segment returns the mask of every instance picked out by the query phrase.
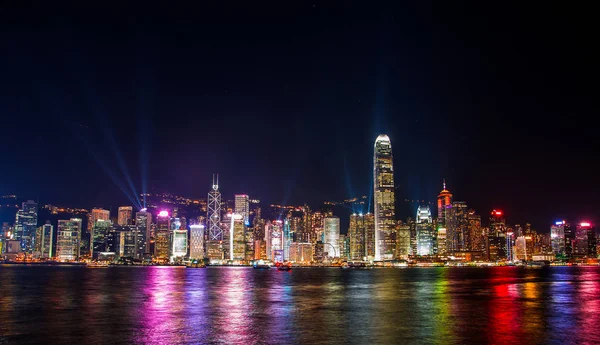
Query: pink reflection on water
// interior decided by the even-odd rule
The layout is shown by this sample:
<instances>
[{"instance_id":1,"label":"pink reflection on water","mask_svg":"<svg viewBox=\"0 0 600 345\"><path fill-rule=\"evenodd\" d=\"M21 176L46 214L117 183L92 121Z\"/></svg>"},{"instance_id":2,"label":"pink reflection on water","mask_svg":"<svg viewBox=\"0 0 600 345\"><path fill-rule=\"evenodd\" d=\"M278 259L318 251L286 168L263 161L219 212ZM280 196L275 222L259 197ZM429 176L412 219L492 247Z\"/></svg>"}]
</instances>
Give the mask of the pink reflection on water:
<instances>
[{"instance_id":1,"label":"pink reflection on water","mask_svg":"<svg viewBox=\"0 0 600 345\"><path fill-rule=\"evenodd\" d=\"M246 268L240 267L225 268L227 274L223 274L222 280L219 285L221 290L216 301L216 318L214 322L216 329L215 333L223 343L230 344L249 344L256 343L255 334L259 333L258 329L254 331L250 314L253 311L250 302L252 296L252 292L247 275L255 273ZM256 327L268 327L266 323L265 325L253 325Z\"/></svg>"},{"instance_id":2,"label":"pink reflection on water","mask_svg":"<svg viewBox=\"0 0 600 345\"><path fill-rule=\"evenodd\" d=\"M185 267L153 267L147 269L151 270L145 283L144 294L146 299L138 315L142 320L143 335L138 339L137 343L152 344L173 344L189 342L188 338L185 331L186 327L184 292Z\"/></svg>"},{"instance_id":3,"label":"pink reflection on water","mask_svg":"<svg viewBox=\"0 0 600 345\"><path fill-rule=\"evenodd\" d=\"M575 298L579 301L575 315L577 322L576 328L578 331L578 336L585 335L585 339L581 339L581 342L592 339L596 341L600 340L600 330L598 326L600 323L600 275L597 267L585 268L579 278L579 283L577 286Z\"/></svg>"}]
</instances>

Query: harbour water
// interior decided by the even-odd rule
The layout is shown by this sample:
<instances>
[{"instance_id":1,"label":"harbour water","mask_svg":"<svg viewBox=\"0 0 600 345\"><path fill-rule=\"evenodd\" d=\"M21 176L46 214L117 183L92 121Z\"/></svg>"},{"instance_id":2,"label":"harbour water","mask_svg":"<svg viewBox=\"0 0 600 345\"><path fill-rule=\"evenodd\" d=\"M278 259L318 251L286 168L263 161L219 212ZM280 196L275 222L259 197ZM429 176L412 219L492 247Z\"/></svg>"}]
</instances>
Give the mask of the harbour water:
<instances>
[{"instance_id":1,"label":"harbour water","mask_svg":"<svg viewBox=\"0 0 600 345\"><path fill-rule=\"evenodd\" d=\"M0 265L0 344L412 344L573 344L600 343L600 267L556 267L534 268L509 267L469 268L384 268L365 270L344 270L337 268L295 268L291 271L263 270L241 267L229 267L192 269L181 267L114 267L99 269L80 267L26 267Z\"/></svg>"}]
</instances>

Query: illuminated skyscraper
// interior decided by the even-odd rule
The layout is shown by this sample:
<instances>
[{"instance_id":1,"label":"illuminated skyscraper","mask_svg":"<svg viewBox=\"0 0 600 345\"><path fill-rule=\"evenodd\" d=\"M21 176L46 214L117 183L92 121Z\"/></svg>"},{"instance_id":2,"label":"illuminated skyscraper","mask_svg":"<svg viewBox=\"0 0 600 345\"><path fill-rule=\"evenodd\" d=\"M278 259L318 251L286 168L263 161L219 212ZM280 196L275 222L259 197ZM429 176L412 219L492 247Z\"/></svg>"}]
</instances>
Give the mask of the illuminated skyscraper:
<instances>
[{"instance_id":1,"label":"illuminated skyscraper","mask_svg":"<svg viewBox=\"0 0 600 345\"><path fill-rule=\"evenodd\" d=\"M97 208L93 208L89 214L88 215L88 233L89 231L92 236L93 239L93 234L91 234L91 230L97 220L110 220L110 211L108 210Z\"/></svg>"},{"instance_id":2,"label":"illuminated skyscraper","mask_svg":"<svg viewBox=\"0 0 600 345\"><path fill-rule=\"evenodd\" d=\"M190 259L195 259L199 260L204 258L204 232L205 226L201 224L190 225L190 253L189 255Z\"/></svg>"},{"instance_id":3,"label":"illuminated skyscraper","mask_svg":"<svg viewBox=\"0 0 600 345\"><path fill-rule=\"evenodd\" d=\"M490 261L494 261L507 259L507 247L506 224L504 218L503 212L498 210L492 210L490 217L490 224L488 236L488 253Z\"/></svg>"},{"instance_id":4,"label":"illuminated skyscraper","mask_svg":"<svg viewBox=\"0 0 600 345\"><path fill-rule=\"evenodd\" d=\"M93 255L94 239L95 236L94 231L94 226L98 220L109 221L110 219L110 211L108 210L98 208L94 208L88 215L87 231L90 237L89 239L90 243L90 255ZM103 235L103 239L104 237L106 235Z\"/></svg>"},{"instance_id":5,"label":"illuminated skyscraper","mask_svg":"<svg viewBox=\"0 0 600 345\"><path fill-rule=\"evenodd\" d=\"M131 225L132 221L133 207L131 206L122 206L118 208L118 217L117 224L121 226L130 225Z\"/></svg>"},{"instance_id":6,"label":"illuminated skyscraper","mask_svg":"<svg viewBox=\"0 0 600 345\"><path fill-rule=\"evenodd\" d=\"M135 224L139 232L144 233L145 235L145 239L146 245L144 250L147 254L151 252L150 248L150 244L152 225L152 214L146 211L146 209L142 209L142 210L136 213L136 217Z\"/></svg>"},{"instance_id":7,"label":"illuminated skyscraper","mask_svg":"<svg viewBox=\"0 0 600 345\"><path fill-rule=\"evenodd\" d=\"M402 224L400 221L396 229L396 258L399 259L407 260L411 252L410 229L410 224Z\"/></svg>"},{"instance_id":8,"label":"illuminated skyscraper","mask_svg":"<svg viewBox=\"0 0 600 345\"><path fill-rule=\"evenodd\" d=\"M446 218L445 222L446 228L446 250L448 254L457 251L466 251L470 250L470 238L468 230L468 214L467 203L459 201L454 201L451 206L446 208Z\"/></svg>"},{"instance_id":9,"label":"illuminated skyscraper","mask_svg":"<svg viewBox=\"0 0 600 345\"><path fill-rule=\"evenodd\" d=\"M367 256L366 251L366 245L368 233L367 228L367 223L365 220L365 215L353 213L350 217L349 227L348 231L348 235L350 239L350 260L363 260Z\"/></svg>"},{"instance_id":10,"label":"illuminated skyscraper","mask_svg":"<svg viewBox=\"0 0 600 345\"><path fill-rule=\"evenodd\" d=\"M564 257L565 253L565 231L564 227L566 222L564 221L559 221L554 224L556 225L551 226L551 230L550 234L551 236L552 250L556 257Z\"/></svg>"},{"instance_id":11,"label":"illuminated skyscraper","mask_svg":"<svg viewBox=\"0 0 600 345\"><path fill-rule=\"evenodd\" d=\"M287 218L283 223L282 240L282 257L284 261L288 261L289 259L289 249L293 240L293 235L291 231L290 222Z\"/></svg>"},{"instance_id":12,"label":"illuminated skyscraper","mask_svg":"<svg viewBox=\"0 0 600 345\"><path fill-rule=\"evenodd\" d=\"M276 220L265 224L265 236L267 252L267 258L275 262L280 262L284 261L283 252L283 222L280 220Z\"/></svg>"},{"instance_id":13,"label":"illuminated skyscraper","mask_svg":"<svg viewBox=\"0 0 600 345\"><path fill-rule=\"evenodd\" d=\"M157 218L156 228L155 232L154 255L156 259L163 261L168 261L170 256L170 242L171 238L170 227L170 219L168 211L160 211Z\"/></svg>"},{"instance_id":14,"label":"illuminated skyscraper","mask_svg":"<svg viewBox=\"0 0 600 345\"><path fill-rule=\"evenodd\" d=\"M416 219L417 245L417 255L423 256L435 254L434 250L435 236L434 227L432 219L431 212L428 206L419 206L417 210Z\"/></svg>"},{"instance_id":15,"label":"illuminated skyscraper","mask_svg":"<svg viewBox=\"0 0 600 345\"><path fill-rule=\"evenodd\" d=\"M91 257L95 259L99 257L99 253L108 251L106 245L107 247L107 236L111 228L112 224L110 220L99 219L95 221L95 222L90 231L90 233L93 237L91 239L92 242L91 247Z\"/></svg>"},{"instance_id":16,"label":"illuminated skyscraper","mask_svg":"<svg viewBox=\"0 0 600 345\"><path fill-rule=\"evenodd\" d=\"M72 218L69 220L58 220L57 247L57 257L59 261L70 261L77 260L80 255L81 234L82 226L82 220L78 218Z\"/></svg>"},{"instance_id":17,"label":"illuminated skyscraper","mask_svg":"<svg viewBox=\"0 0 600 345\"><path fill-rule=\"evenodd\" d=\"M293 262L304 263L308 263L312 261L313 255L313 247L311 243L307 243L293 242L290 247L290 256L289 261Z\"/></svg>"},{"instance_id":18,"label":"illuminated skyscraper","mask_svg":"<svg viewBox=\"0 0 600 345\"><path fill-rule=\"evenodd\" d=\"M247 225L247 226L250 225L249 220L249 199L248 195L244 194L236 194L235 197L235 201L234 199L235 204L234 213L242 216L243 223Z\"/></svg>"},{"instance_id":19,"label":"illuminated skyscraper","mask_svg":"<svg viewBox=\"0 0 600 345\"><path fill-rule=\"evenodd\" d=\"M29 200L27 202L23 202L21 209L18 210L16 214L15 225L15 240L21 241L21 246L22 250L29 254L33 253L35 236L37 227L38 215L38 205L35 201Z\"/></svg>"},{"instance_id":20,"label":"illuminated skyscraper","mask_svg":"<svg viewBox=\"0 0 600 345\"><path fill-rule=\"evenodd\" d=\"M215 177L213 174L213 183L211 191L208 194L207 212L208 226L208 241L223 241L223 231L221 227L221 193L219 192L218 179L218 174L215 181Z\"/></svg>"},{"instance_id":21,"label":"illuminated skyscraper","mask_svg":"<svg viewBox=\"0 0 600 345\"><path fill-rule=\"evenodd\" d=\"M187 234L187 230L182 230L179 229L171 231L171 241L172 245L171 252L171 261L183 258L187 255L187 247L188 241Z\"/></svg>"},{"instance_id":22,"label":"illuminated skyscraper","mask_svg":"<svg viewBox=\"0 0 600 345\"><path fill-rule=\"evenodd\" d=\"M45 224L40 227L39 236L36 241L36 248L39 253L40 257L45 258L51 258L53 249L53 224L52 226L48 220Z\"/></svg>"},{"instance_id":23,"label":"illuminated skyscraper","mask_svg":"<svg viewBox=\"0 0 600 345\"><path fill-rule=\"evenodd\" d=\"M389 136L382 134L377 137L374 146L374 206L375 228L375 260L379 260L392 259L395 249L395 242L393 248L385 244L390 244L390 238L394 230L396 224L395 215L395 200L393 166L392 148Z\"/></svg>"},{"instance_id":24,"label":"illuminated skyscraper","mask_svg":"<svg viewBox=\"0 0 600 345\"><path fill-rule=\"evenodd\" d=\"M480 251L485 253L486 241L487 234L484 234L481 225L481 216L476 214L474 210L468 210L468 231L470 239L470 248L467 250L476 251Z\"/></svg>"},{"instance_id":25,"label":"illuminated skyscraper","mask_svg":"<svg viewBox=\"0 0 600 345\"><path fill-rule=\"evenodd\" d=\"M438 223L441 227L445 227L446 217L446 210L452 207L452 195L446 188L446 184L444 179L443 185L443 189L438 196L437 201L437 211Z\"/></svg>"},{"instance_id":26,"label":"illuminated skyscraper","mask_svg":"<svg viewBox=\"0 0 600 345\"><path fill-rule=\"evenodd\" d=\"M324 218L324 241L323 239L324 246L324 250L329 258L340 257L339 243L340 231L340 221L339 217L333 216L329 216Z\"/></svg>"},{"instance_id":27,"label":"illuminated skyscraper","mask_svg":"<svg viewBox=\"0 0 600 345\"><path fill-rule=\"evenodd\" d=\"M596 247L596 238L594 228L591 223L587 222L581 222L577 227L576 231L577 253L580 256L585 256L589 258L596 258L597 254Z\"/></svg>"}]
</instances>

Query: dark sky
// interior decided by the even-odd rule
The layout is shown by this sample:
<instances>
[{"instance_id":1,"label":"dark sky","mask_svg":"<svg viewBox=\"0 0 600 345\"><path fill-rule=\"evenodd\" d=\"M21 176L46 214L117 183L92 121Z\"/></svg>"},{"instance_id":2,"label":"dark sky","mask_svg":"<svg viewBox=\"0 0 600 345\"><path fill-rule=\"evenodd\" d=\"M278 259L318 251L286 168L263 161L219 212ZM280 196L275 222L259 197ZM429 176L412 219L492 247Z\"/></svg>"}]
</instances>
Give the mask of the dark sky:
<instances>
[{"instance_id":1,"label":"dark sky","mask_svg":"<svg viewBox=\"0 0 600 345\"><path fill-rule=\"evenodd\" d=\"M509 5L481 3L438 2L404 6L396 2L282 2L278 4L212 5L153 7L141 1L96 8L84 3L63 8L54 3L4 2L0 6L1 49L0 106L0 194L12 193L49 203L87 207L127 202L116 182L133 195L122 172L125 168L138 194L145 179L148 187L196 198L204 197L210 186L212 173L219 172L224 197L245 192L268 203L312 203L370 194L373 142L379 132L389 133L393 145L398 198L434 200L445 177L457 200L465 200L484 216L493 208L504 209L510 223L529 221L542 230L559 217L596 220L600 209L598 167L597 55L591 8L552 7L551 3Z\"/></svg>"}]
</instances>

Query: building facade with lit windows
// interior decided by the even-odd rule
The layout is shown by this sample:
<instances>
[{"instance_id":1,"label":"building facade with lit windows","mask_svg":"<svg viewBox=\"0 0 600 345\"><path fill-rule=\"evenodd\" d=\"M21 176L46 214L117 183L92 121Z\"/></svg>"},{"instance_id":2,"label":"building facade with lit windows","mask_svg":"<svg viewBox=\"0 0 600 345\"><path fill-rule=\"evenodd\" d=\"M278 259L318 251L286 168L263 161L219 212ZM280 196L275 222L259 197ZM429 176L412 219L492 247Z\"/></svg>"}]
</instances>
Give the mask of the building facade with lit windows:
<instances>
[{"instance_id":1,"label":"building facade with lit windows","mask_svg":"<svg viewBox=\"0 0 600 345\"><path fill-rule=\"evenodd\" d=\"M177 229L179 230L172 230L171 233L172 238L171 239L171 261L176 261L182 259L187 256L188 246L188 237L187 230L183 230Z\"/></svg>"},{"instance_id":2,"label":"building facade with lit windows","mask_svg":"<svg viewBox=\"0 0 600 345\"><path fill-rule=\"evenodd\" d=\"M234 197L234 213L242 216L243 223L247 225L249 225L250 205L249 200L249 196L245 194L236 194Z\"/></svg>"},{"instance_id":3,"label":"building facade with lit windows","mask_svg":"<svg viewBox=\"0 0 600 345\"><path fill-rule=\"evenodd\" d=\"M558 221L554 223L556 224L551 226L550 233L551 238L552 250L553 254L557 257L564 257L565 253L565 236L564 227L565 221Z\"/></svg>"},{"instance_id":4,"label":"building facade with lit windows","mask_svg":"<svg viewBox=\"0 0 600 345\"><path fill-rule=\"evenodd\" d=\"M468 231L468 208L466 202L458 201L453 201L451 207L446 209L446 218L445 222L446 228L446 250L449 254L458 251L470 251L470 235Z\"/></svg>"},{"instance_id":5,"label":"building facade with lit windows","mask_svg":"<svg viewBox=\"0 0 600 345\"><path fill-rule=\"evenodd\" d=\"M135 225L137 229L145 235L146 243L146 247L144 250L145 253L151 253L150 246L150 242L152 226L152 214L145 209L140 210L142 211L136 212L135 221Z\"/></svg>"},{"instance_id":6,"label":"building facade with lit windows","mask_svg":"<svg viewBox=\"0 0 600 345\"><path fill-rule=\"evenodd\" d=\"M49 221L45 221L47 222L39 228L35 243L36 243L36 251L41 258L51 258L53 251L53 244L54 228L52 224L51 225Z\"/></svg>"},{"instance_id":7,"label":"building facade with lit windows","mask_svg":"<svg viewBox=\"0 0 600 345\"><path fill-rule=\"evenodd\" d=\"M131 206L122 206L118 208L118 212L117 225L125 226L126 225L131 225L132 223L133 207Z\"/></svg>"},{"instance_id":8,"label":"building facade with lit windows","mask_svg":"<svg viewBox=\"0 0 600 345\"><path fill-rule=\"evenodd\" d=\"M204 258L204 232L205 226L202 224L194 224L190 226L190 246L189 255L190 259L195 259L199 260Z\"/></svg>"},{"instance_id":9,"label":"building facade with lit windows","mask_svg":"<svg viewBox=\"0 0 600 345\"><path fill-rule=\"evenodd\" d=\"M213 175L212 188L208 194L207 205L207 225L206 230L208 234L206 246L206 253L208 258L212 260L222 260L224 255L223 250L223 244L224 236L223 229L221 225L221 221L222 205L221 194L219 190L219 186L218 175Z\"/></svg>"},{"instance_id":10,"label":"building facade with lit windows","mask_svg":"<svg viewBox=\"0 0 600 345\"><path fill-rule=\"evenodd\" d=\"M391 240L396 224L395 213L395 191L392 150L391 141L387 135L382 134L377 137L374 146L374 165L373 163L374 191L375 243L375 260L391 260L396 249L395 242Z\"/></svg>"},{"instance_id":11,"label":"building facade with lit windows","mask_svg":"<svg viewBox=\"0 0 600 345\"><path fill-rule=\"evenodd\" d=\"M499 210L493 210L490 215L488 238L488 252L489 260L492 261L506 260L509 253L507 253L507 243L510 239L506 235L506 225L503 212Z\"/></svg>"},{"instance_id":12,"label":"building facade with lit windows","mask_svg":"<svg viewBox=\"0 0 600 345\"><path fill-rule=\"evenodd\" d=\"M167 261L170 259L171 243L170 244L171 236L171 232L170 219L168 211L163 210L159 212L156 222L156 226L154 242L154 256L156 260L163 261Z\"/></svg>"},{"instance_id":13,"label":"building facade with lit windows","mask_svg":"<svg viewBox=\"0 0 600 345\"><path fill-rule=\"evenodd\" d=\"M434 250L435 242L436 241L433 221L432 220L431 212L429 206L421 206L417 207L416 222L417 250L417 255L422 256L428 256L436 254Z\"/></svg>"},{"instance_id":14,"label":"building facade with lit windows","mask_svg":"<svg viewBox=\"0 0 600 345\"><path fill-rule=\"evenodd\" d=\"M324 250L329 258L340 257L339 239L340 237L340 221L339 217L335 216L329 216L324 218L324 237L323 241L324 245Z\"/></svg>"},{"instance_id":15,"label":"building facade with lit windows","mask_svg":"<svg viewBox=\"0 0 600 345\"><path fill-rule=\"evenodd\" d=\"M290 250L289 261L299 263L310 263L313 259L313 247L311 243L293 242L290 246Z\"/></svg>"},{"instance_id":16,"label":"building facade with lit windows","mask_svg":"<svg viewBox=\"0 0 600 345\"><path fill-rule=\"evenodd\" d=\"M350 216L348 234L350 245L350 260L365 260L369 258L373 259L374 255L374 248L375 242L374 233L375 229L374 224L374 215L370 213L364 214L361 213L357 214L355 213Z\"/></svg>"},{"instance_id":17,"label":"building facade with lit windows","mask_svg":"<svg viewBox=\"0 0 600 345\"><path fill-rule=\"evenodd\" d=\"M265 224L265 236L267 252L267 258L275 262L284 262L283 249L283 223L281 220L277 220Z\"/></svg>"},{"instance_id":18,"label":"building facade with lit windows","mask_svg":"<svg viewBox=\"0 0 600 345\"><path fill-rule=\"evenodd\" d=\"M99 253L108 251L107 248L107 237L110 230L112 226L112 221L101 219L97 219L92 227L90 232L93 237L91 239L92 243L91 248L91 255L93 259L98 259Z\"/></svg>"},{"instance_id":19,"label":"building facade with lit windows","mask_svg":"<svg viewBox=\"0 0 600 345\"><path fill-rule=\"evenodd\" d=\"M444 179L443 185L443 189L439 194L437 200L437 211L438 223L441 227L445 227L446 215L446 210L452 207L452 199L453 195L446 189L446 184Z\"/></svg>"},{"instance_id":20,"label":"building facade with lit windows","mask_svg":"<svg viewBox=\"0 0 600 345\"><path fill-rule=\"evenodd\" d=\"M68 220L58 220L57 243L57 259L60 261L74 261L79 259L80 255L81 239L82 223L82 219L78 218L72 218Z\"/></svg>"},{"instance_id":21,"label":"building facade with lit windows","mask_svg":"<svg viewBox=\"0 0 600 345\"><path fill-rule=\"evenodd\" d=\"M17 212L15 217L14 236L15 240L21 241L21 248L25 253L30 254L33 252L35 246L34 242L37 228L38 216L38 203L32 200L27 201L22 203L21 207Z\"/></svg>"},{"instance_id":22,"label":"building facade with lit windows","mask_svg":"<svg viewBox=\"0 0 600 345\"><path fill-rule=\"evenodd\" d=\"M411 253L411 246L410 225L399 222L396 228L396 259L407 260Z\"/></svg>"}]
</instances>

